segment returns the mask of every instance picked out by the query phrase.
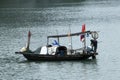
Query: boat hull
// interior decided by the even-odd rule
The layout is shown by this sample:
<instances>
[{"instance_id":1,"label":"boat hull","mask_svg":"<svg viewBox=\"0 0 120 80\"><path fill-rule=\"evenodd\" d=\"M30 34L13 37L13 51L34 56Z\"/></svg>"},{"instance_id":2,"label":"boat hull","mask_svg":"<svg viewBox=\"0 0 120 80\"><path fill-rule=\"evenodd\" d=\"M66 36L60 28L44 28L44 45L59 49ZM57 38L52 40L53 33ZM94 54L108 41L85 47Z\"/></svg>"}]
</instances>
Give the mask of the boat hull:
<instances>
[{"instance_id":1,"label":"boat hull","mask_svg":"<svg viewBox=\"0 0 120 80\"><path fill-rule=\"evenodd\" d=\"M83 54L77 55L67 55L63 56L55 55L43 55L31 53L21 53L17 52L20 54L24 54L23 55L27 60L32 61L69 61L78 60L82 60L89 59L90 57L94 58L92 57L96 58L94 57L98 54L96 53Z\"/></svg>"}]
</instances>

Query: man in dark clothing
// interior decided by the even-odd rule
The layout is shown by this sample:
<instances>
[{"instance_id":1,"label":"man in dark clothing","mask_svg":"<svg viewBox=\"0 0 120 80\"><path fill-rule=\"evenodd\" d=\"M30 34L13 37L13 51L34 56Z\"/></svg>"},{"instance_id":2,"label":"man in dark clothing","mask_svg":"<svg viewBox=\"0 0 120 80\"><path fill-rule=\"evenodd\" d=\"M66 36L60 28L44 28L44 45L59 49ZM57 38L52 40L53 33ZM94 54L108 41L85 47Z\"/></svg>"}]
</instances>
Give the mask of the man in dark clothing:
<instances>
[{"instance_id":1,"label":"man in dark clothing","mask_svg":"<svg viewBox=\"0 0 120 80\"><path fill-rule=\"evenodd\" d=\"M97 40L96 39L92 39L91 42L92 49L95 53L97 50Z\"/></svg>"}]
</instances>

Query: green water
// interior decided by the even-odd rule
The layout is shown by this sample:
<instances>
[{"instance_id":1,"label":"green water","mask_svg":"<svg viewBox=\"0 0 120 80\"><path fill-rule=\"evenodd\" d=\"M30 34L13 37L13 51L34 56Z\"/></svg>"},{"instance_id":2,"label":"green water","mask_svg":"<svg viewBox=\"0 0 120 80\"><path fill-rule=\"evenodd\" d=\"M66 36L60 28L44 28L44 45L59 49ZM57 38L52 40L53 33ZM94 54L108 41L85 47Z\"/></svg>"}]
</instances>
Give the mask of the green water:
<instances>
[{"instance_id":1,"label":"green water","mask_svg":"<svg viewBox=\"0 0 120 80\"><path fill-rule=\"evenodd\" d=\"M120 78L120 64L120 53L119 55L120 50L120 46L119 45L120 39L119 37L120 33L119 28L120 30L120 14L119 16L120 11L120 7L119 5L120 1L116 0L101 0L103 1L95 0L50 0L25 0L27 1L21 0L14 0L10 1L6 0L1 0L0 3L0 65L0 80L79 80L119 80ZM77 32L81 31L81 27L85 22L87 30L95 30L99 31L98 48L99 55L97 56L97 60L75 61L70 61L72 62L67 61L53 62L30 62L25 59L22 55L17 55L16 56L15 51L19 51L21 48L25 46L27 39L27 32L30 30L32 33L31 43L30 47L33 51L34 50L40 46L46 45L46 38L48 35L55 34L68 33L69 31L69 25L71 28L71 32ZM78 38L74 38L73 43L74 43L73 47L78 47L81 45ZM61 39L62 43L67 45L68 43L65 39Z\"/></svg>"}]
</instances>

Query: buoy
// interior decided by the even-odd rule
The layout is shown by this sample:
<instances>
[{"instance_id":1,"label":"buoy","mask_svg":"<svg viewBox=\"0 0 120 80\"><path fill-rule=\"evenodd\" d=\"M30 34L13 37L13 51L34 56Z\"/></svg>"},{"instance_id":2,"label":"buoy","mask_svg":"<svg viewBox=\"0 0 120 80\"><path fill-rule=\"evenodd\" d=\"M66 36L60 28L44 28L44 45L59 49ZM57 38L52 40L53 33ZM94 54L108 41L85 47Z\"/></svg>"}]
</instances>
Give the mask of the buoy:
<instances>
[{"instance_id":1,"label":"buoy","mask_svg":"<svg viewBox=\"0 0 120 80\"><path fill-rule=\"evenodd\" d=\"M97 32L95 31L96 32L92 32L91 36L92 34L92 38L97 39L98 39L99 36Z\"/></svg>"}]
</instances>

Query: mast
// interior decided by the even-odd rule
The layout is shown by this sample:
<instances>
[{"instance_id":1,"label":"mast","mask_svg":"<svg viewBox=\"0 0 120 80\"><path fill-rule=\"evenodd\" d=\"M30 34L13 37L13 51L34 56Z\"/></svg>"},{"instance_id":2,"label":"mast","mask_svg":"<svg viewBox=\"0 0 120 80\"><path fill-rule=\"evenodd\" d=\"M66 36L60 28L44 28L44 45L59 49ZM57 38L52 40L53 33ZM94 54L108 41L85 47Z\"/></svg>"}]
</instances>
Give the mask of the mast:
<instances>
[{"instance_id":1,"label":"mast","mask_svg":"<svg viewBox=\"0 0 120 80\"><path fill-rule=\"evenodd\" d=\"M57 37L58 45L59 43L59 37ZM56 30L57 36L58 34L58 30Z\"/></svg>"},{"instance_id":2,"label":"mast","mask_svg":"<svg viewBox=\"0 0 120 80\"><path fill-rule=\"evenodd\" d=\"M27 50L29 50L30 42L31 34L30 30L28 33L28 37L27 46L26 45Z\"/></svg>"},{"instance_id":3,"label":"mast","mask_svg":"<svg viewBox=\"0 0 120 80\"><path fill-rule=\"evenodd\" d=\"M72 46L72 41L71 30L70 25L69 28L69 32L68 37L69 37L70 49L74 48Z\"/></svg>"},{"instance_id":4,"label":"mast","mask_svg":"<svg viewBox=\"0 0 120 80\"><path fill-rule=\"evenodd\" d=\"M47 49L47 55L48 53L48 48L49 42L49 38L47 36L47 47L46 45Z\"/></svg>"},{"instance_id":5,"label":"mast","mask_svg":"<svg viewBox=\"0 0 120 80\"><path fill-rule=\"evenodd\" d=\"M82 35L81 36L81 40L83 43L83 49L84 47L83 54L85 52L86 46L86 35L85 34L87 34L83 32L86 32L86 27L84 23L82 26L82 31L84 34Z\"/></svg>"},{"instance_id":6,"label":"mast","mask_svg":"<svg viewBox=\"0 0 120 80\"><path fill-rule=\"evenodd\" d=\"M84 33L85 38L84 39L84 52L86 48L86 35Z\"/></svg>"}]
</instances>

